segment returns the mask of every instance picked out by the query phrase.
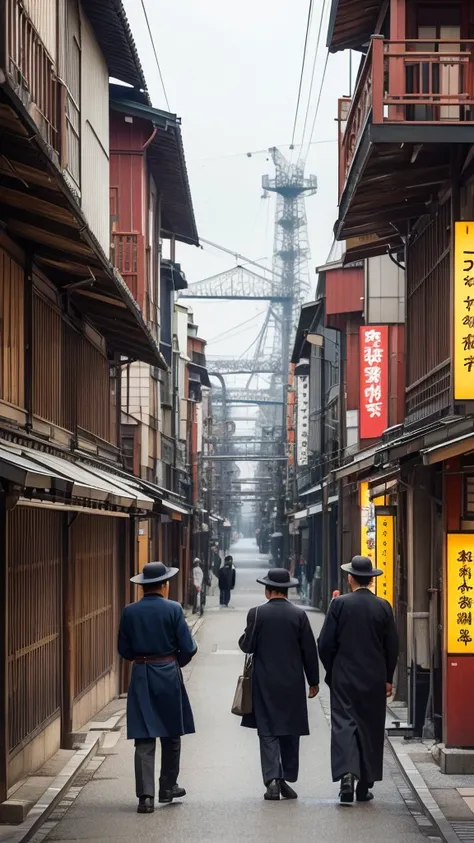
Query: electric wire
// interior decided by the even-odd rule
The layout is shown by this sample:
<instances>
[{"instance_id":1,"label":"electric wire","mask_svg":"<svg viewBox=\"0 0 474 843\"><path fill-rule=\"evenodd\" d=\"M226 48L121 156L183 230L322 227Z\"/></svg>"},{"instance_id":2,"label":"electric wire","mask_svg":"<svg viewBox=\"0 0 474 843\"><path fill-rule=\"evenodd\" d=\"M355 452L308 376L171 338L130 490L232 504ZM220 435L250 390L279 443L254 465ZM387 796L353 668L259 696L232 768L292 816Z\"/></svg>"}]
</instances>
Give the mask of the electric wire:
<instances>
[{"instance_id":1,"label":"electric wire","mask_svg":"<svg viewBox=\"0 0 474 843\"><path fill-rule=\"evenodd\" d=\"M310 140L307 147L306 154L303 158L305 161L309 153L309 149L314 132L319 111L325 80L328 63L329 55L329 50L328 48L326 55L320 87L317 101L316 108L311 130L310 136Z\"/></svg>"},{"instance_id":2,"label":"electric wire","mask_svg":"<svg viewBox=\"0 0 474 843\"><path fill-rule=\"evenodd\" d=\"M242 157L251 157L262 154L269 154L269 148L242 152L229 153L218 156L214 156L198 159L194 159L193 163L201 163L227 159L227 158ZM337 139L331 138L333 139L327 139L312 141L311 145L317 145L331 143L335 143ZM293 144L277 144L277 149L289 149ZM301 147L301 144L294 145L295 149Z\"/></svg>"},{"instance_id":3,"label":"electric wire","mask_svg":"<svg viewBox=\"0 0 474 843\"><path fill-rule=\"evenodd\" d=\"M303 52L300 75L295 113L293 126L291 146L293 147L295 138L302 90L307 53L308 43L312 20L313 10L313 0L309 0L308 14L307 18L305 38Z\"/></svg>"},{"instance_id":4,"label":"electric wire","mask_svg":"<svg viewBox=\"0 0 474 843\"><path fill-rule=\"evenodd\" d=\"M236 325L231 329L225 331L220 334L215 336L208 340L208 344L212 343L218 340L223 337L229 337L237 331L237 334L242 333L240 329L247 325L251 322L265 314L267 312L266 309L258 312L248 319Z\"/></svg>"},{"instance_id":5,"label":"electric wire","mask_svg":"<svg viewBox=\"0 0 474 843\"><path fill-rule=\"evenodd\" d=\"M303 129L301 144L301 149L303 149L307 126L311 102L312 94L319 51L325 13L327 0L324 0L321 10L315 51L312 69L311 78Z\"/></svg>"},{"instance_id":6,"label":"electric wire","mask_svg":"<svg viewBox=\"0 0 474 843\"><path fill-rule=\"evenodd\" d=\"M168 111L171 111L166 90L155 44L149 20L145 4L145 0L141 0L141 3L147 26L158 71Z\"/></svg>"}]
</instances>

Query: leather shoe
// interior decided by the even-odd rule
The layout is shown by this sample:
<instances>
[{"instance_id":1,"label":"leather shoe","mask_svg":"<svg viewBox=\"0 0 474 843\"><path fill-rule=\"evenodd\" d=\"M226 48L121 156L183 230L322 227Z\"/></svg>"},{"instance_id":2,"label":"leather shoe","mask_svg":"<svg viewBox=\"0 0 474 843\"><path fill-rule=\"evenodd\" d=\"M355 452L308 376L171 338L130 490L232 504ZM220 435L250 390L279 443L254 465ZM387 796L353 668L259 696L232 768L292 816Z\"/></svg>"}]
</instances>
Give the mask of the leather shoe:
<instances>
[{"instance_id":1,"label":"leather shoe","mask_svg":"<svg viewBox=\"0 0 474 843\"><path fill-rule=\"evenodd\" d=\"M164 789L159 791L159 803L163 804L167 804L171 803L174 799L178 799L182 798L186 796L186 790L178 785L176 784L170 789Z\"/></svg>"},{"instance_id":2,"label":"leather shoe","mask_svg":"<svg viewBox=\"0 0 474 843\"><path fill-rule=\"evenodd\" d=\"M293 800L298 798L298 794L294 791L286 781L282 780L280 783L281 796L286 799L293 799Z\"/></svg>"},{"instance_id":3,"label":"leather shoe","mask_svg":"<svg viewBox=\"0 0 474 843\"><path fill-rule=\"evenodd\" d=\"M154 812L154 799L151 797L145 796L147 797L139 797L139 803L137 809L137 813L145 814L149 814Z\"/></svg>"},{"instance_id":4,"label":"leather shoe","mask_svg":"<svg viewBox=\"0 0 474 843\"><path fill-rule=\"evenodd\" d=\"M275 779L271 781L267 784L267 788L263 798L267 801L276 801L280 800L281 789L279 781Z\"/></svg>"},{"instance_id":5,"label":"leather shoe","mask_svg":"<svg viewBox=\"0 0 474 843\"><path fill-rule=\"evenodd\" d=\"M353 803L354 799L354 778L352 774L348 773L343 776L341 780L341 785L339 794L340 804L349 804Z\"/></svg>"},{"instance_id":6,"label":"leather shoe","mask_svg":"<svg viewBox=\"0 0 474 843\"><path fill-rule=\"evenodd\" d=\"M357 802L368 802L374 800L374 795L369 789L369 785L365 784L361 784L360 781L357 785L355 795L356 793L356 798Z\"/></svg>"}]
</instances>

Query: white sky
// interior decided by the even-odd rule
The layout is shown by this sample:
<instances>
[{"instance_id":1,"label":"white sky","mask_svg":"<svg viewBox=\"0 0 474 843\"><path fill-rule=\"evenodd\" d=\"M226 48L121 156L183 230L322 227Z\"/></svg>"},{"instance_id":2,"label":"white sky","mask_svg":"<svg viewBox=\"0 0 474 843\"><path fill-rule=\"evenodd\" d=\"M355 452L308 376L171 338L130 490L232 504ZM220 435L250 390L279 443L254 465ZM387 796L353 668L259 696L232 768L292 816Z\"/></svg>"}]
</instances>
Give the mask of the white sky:
<instances>
[{"instance_id":1,"label":"white sky","mask_svg":"<svg viewBox=\"0 0 474 843\"><path fill-rule=\"evenodd\" d=\"M289 156L309 0L241 0L237 5L218 0L145 0L171 110L181 117L183 139L199 235L271 267L274 215L274 199L262 199L261 176L275 174L269 153L248 156L244 153L279 146ZM349 60L347 54L330 57L313 141L333 141L310 147L305 173L318 176L318 194L307 201L308 233L311 251L310 272L312 296L316 286L315 266L325 262L330 248L337 207L337 98L349 92ZM214 302L190 301L201 336L208 340L207 355L239 356L254 342L266 308L265 302ZM123 0L145 72L154 107L167 109L140 0ZM235 266L235 259L210 247L200 249L179 245L177 255L189 282L197 281ZM312 27L296 142L301 143L308 90L323 0L315 0ZM325 45L330 0L326 0L326 9L306 137L312 125L326 53ZM233 415L254 416L253 409L233 410ZM250 431L248 425L239 425L239 432ZM234 326L251 319L242 329Z\"/></svg>"},{"instance_id":2,"label":"white sky","mask_svg":"<svg viewBox=\"0 0 474 843\"><path fill-rule=\"evenodd\" d=\"M256 260L267 257L271 266L274 209L273 198L261 200L261 176L267 173L275 175L269 154L261 154L248 158L244 153L290 143L291 139L309 0L245 0L233 5L221 0L145 0L171 109L182 118L182 132L199 235ZM314 267L325 261L331 244L337 204L337 142L311 146L305 171L318 177L318 194L307 201L308 230L311 253L310 272L313 294L315 287ZM219 303L194 301L192 305L201 335L209 340L224 333L224 337L209 346L208 354L239 355L253 341L261 321L256 319L243 331L226 338L225 331L265 309L265 302ZM349 91L348 55L331 55L313 140L336 139L337 98ZM125 0L124 4L138 48L154 106L167 109L140 1ZM235 263L232 257L206 246L203 250L180 245L177 258L181 262L189 283L228 269ZM330 4L328 0L315 79L309 123L311 127L324 63L328 12ZM309 82L323 0L315 0L305 83ZM301 141L308 83L303 91L296 142Z\"/></svg>"}]
</instances>

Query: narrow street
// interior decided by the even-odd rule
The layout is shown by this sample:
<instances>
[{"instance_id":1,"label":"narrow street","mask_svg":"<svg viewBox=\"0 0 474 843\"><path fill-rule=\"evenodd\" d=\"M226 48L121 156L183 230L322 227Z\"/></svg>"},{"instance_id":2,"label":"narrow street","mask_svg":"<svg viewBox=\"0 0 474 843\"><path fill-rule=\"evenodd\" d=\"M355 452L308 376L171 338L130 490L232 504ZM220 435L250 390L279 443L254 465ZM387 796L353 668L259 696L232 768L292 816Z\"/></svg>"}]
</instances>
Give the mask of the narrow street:
<instances>
[{"instance_id":1,"label":"narrow street","mask_svg":"<svg viewBox=\"0 0 474 843\"><path fill-rule=\"evenodd\" d=\"M133 746L123 735L113 750L47 838L65 843L76 839L88 842L134 840L198 841L240 843L270 839L276 843L291 840L350 840L354 843L390 838L391 843L402 843L422 837L399 792L393 777L395 770L393 759L387 758L385 781L376 787L376 801L369 805L340 808L337 802L337 786L331 783L329 761L329 730L324 712L327 700L326 692L310 705L312 735L303 741L301 774L298 788L300 799L296 802L264 803L256 733L240 728L238 719L229 714L236 679L242 660L236 643L244 625L246 610L263 596L255 580L266 559L258 556L254 542L242 541L234 551L237 573L237 586L232 609L220 611L213 597L198 636L200 650L187 679L196 720L197 733L183 740L183 759L180 781L188 793L187 799L169 806L160 806L152 816L137 816L133 774ZM316 634L321 622L321 615L310 613Z\"/></svg>"}]
</instances>

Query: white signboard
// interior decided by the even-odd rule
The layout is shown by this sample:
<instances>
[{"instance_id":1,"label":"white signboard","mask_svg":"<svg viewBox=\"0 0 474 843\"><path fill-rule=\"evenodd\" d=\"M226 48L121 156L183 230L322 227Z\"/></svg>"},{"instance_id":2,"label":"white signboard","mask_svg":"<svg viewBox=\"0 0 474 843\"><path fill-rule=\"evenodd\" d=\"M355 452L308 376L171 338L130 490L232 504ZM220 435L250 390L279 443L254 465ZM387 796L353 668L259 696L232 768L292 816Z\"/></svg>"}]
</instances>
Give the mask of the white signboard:
<instances>
[{"instance_id":1,"label":"white signboard","mask_svg":"<svg viewBox=\"0 0 474 843\"><path fill-rule=\"evenodd\" d=\"M308 463L308 445L309 423L309 375L297 376L297 419L296 430L297 450L296 457L297 465L305 467Z\"/></svg>"}]
</instances>

